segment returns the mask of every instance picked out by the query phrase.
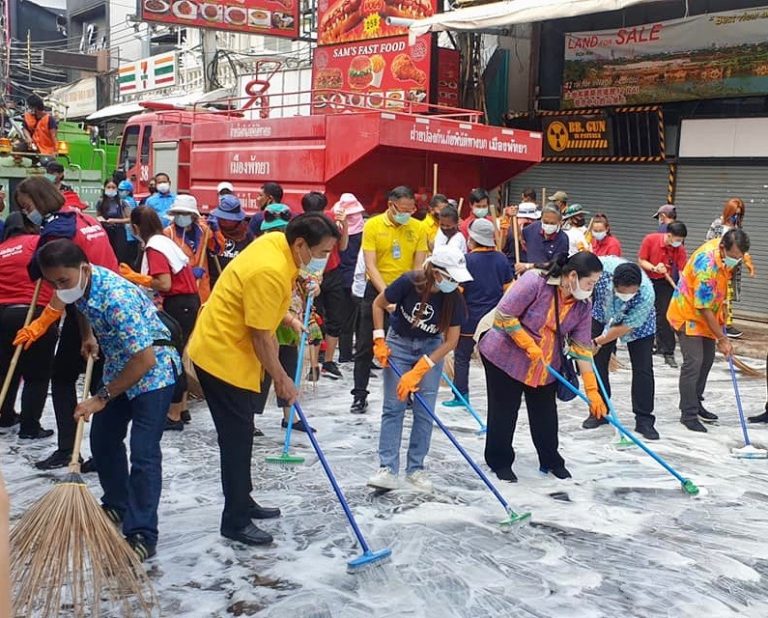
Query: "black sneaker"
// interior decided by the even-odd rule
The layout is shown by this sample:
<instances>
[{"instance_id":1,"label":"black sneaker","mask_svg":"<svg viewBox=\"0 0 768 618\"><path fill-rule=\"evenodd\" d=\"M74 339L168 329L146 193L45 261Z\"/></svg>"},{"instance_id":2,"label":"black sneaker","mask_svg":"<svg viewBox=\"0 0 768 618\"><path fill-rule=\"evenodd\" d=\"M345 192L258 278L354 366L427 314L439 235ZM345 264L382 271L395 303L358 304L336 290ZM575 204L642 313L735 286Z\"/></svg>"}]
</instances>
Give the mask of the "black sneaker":
<instances>
[{"instance_id":1,"label":"black sneaker","mask_svg":"<svg viewBox=\"0 0 768 618\"><path fill-rule=\"evenodd\" d=\"M544 474L550 473L557 478L561 480L572 478L571 474L564 466L560 466L555 468L550 469L545 467L540 467L540 471Z\"/></svg>"},{"instance_id":2,"label":"black sneaker","mask_svg":"<svg viewBox=\"0 0 768 618\"><path fill-rule=\"evenodd\" d=\"M118 527L122 525L122 517L119 511L113 507L103 504L102 503L101 508L104 513L111 522Z\"/></svg>"},{"instance_id":3,"label":"black sneaker","mask_svg":"<svg viewBox=\"0 0 768 618\"><path fill-rule=\"evenodd\" d=\"M34 464L36 468L42 470L48 470L65 467L69 465L72 452L59 450L57 449L47 458Z\"/></svg>"},{"instance_id":4,"label":"black sneaker","mask_svg":"<svg viewBox=\"0 0 768 618\"><path fill-rule=\"evenodd\" d=\"M183 410L181 413L181 419L183 423L187 424L191 422L191 415L189 411L190 410Z\"/></svg>"},{"instance_id":5,"label":"black sneaker","mask_svg":"<svg viewBox=\"0 0 768 618\"><path fill-rule=\"evenodd\" d=\"M164 431L184 431L184 424L183 420L176 421L166 416L165 428L164 426Z\"/></svg>"},{"instance_id":6,"label":"black sneaker","mask_svg":"<svg viewBox=\"0 0 768 618\"><path fill-rule=\"evenodd\" d=\"M743 332L733 326L728 326L726 329L726 335L730 338L741 338L743 334Z\"/></svg>"},{"instance_id":7,"label":"black sneaker","mask_svg":"<svg viewBox=\"0 0 768 618\"><path fill-rule=\"evenodd\" d=\"M5 417L0 417L0 428L9 428L14 426L20 423L21 419L20 414L14 412L13 414Z\"/></svg>"},{"instance_id":8,"label":"black sneaker","mask_svg":"<svg viewBox=\"0 0 768 618\"><path fill-rule=\"evenodd\" d=\"M678 368L678 365L675 359L674 354L664 354L664 360L665 364L672 368Z\"/></svg>"},{"instance_id":9,"label":"black sneaker","mask_svg":"<svg viewBox=\"0 0 768 618\"><path fill-rule=\"evenodd\" d=\"M353 403L349 411L353 414L364 414L367 410L368 406L367 402L367 398L364 394L363 396L355 396Z\"/></svg>"},{"instance_id":10,"label":"black sneaker","mask_svg":"<svg viewBox=\"0 0 768 618\"><path fill-rule=\"evenodd\" d=\"M582 428L587 429L592 429L608 424L608 420L605 418L598 418L590 414L582 423Z\"/></svg>"},{"instance_id":11,"label":"black sneaker","mask_svg":"<svg viewBox=\"0 0 768 618\"><path fill-rule=\"evenodd\" d=\"M768 423L768 410L759 415L748 417L749 423Z\"/></svg>"},{"instance_id":12,"label":"black sneaker","mask_svg":"<svg viewBox=\"0 0 768 618\"><path fill-rule=\"evenodd\" d=\"M126 540L136 554L140 562L143 562L150 558L154 557L156 554L156 545L150 545L142 534L135 534L126 537Z\"/></svg>"},{"instance_id":13,"label":"black sneaker","mask_svg":"<svg viewBox=\"0 0 768 618\"><path fill-rule=\"evenodd\" d=\"M706 433L707 431L706 427L700 422L697 417L697 419L683 420L680 421L686 428L692 431Z\"/></svg>"},{"instance_id":14,"label":"black sneaker","mask_svg":"<svg viewBox=\"0 0 768 618\"><path fill-rule=\"evenodd\" d=\"M315 382L319 381L320 373L320 367L315 367L310 369L306 377L306 382Z\"/></svg>"},{"instance_id":15,"label":"black sneaker","mask_svg":"<svg viewBox=\"0 0 768 618\"><path fill-rule=\"evenodd\" d=\"M698 414L699 419L704 422L711 423L718 421L718 416L715 414L710 412L704 408L700 408Z\"/></svg>"},{"instance_id":16,"label":"black sneaker","mask_svg":"<svg viewBox=\"0 0 768 618\"><path fill-rule=\"evenodd\" d=\"M337 364L333 361L329 361L322 364L321 375L334 380L341 379L343 376Z\"/></svg>"},{"instance_id":17,"label":"black sneaker","mask_svg":"<svg viewBox=\"0 0 768 618\"><path fill-rule=\"evenodd\" d=\"M657 431L653 425L648 425L642 426L636 426L635 432L640 434L648 440L659 440L660 437Z\"/></svg>"},{"instance_id":18,"label":"black sneaker","mask_svg":"<svg viewBox=\"0 0 768 618\"><path fill-rule=\"evenodd\" d=\"M294 431L299 431L307 433L307 428L301 420L293 422L292 429ZM282 419L281 424L282 429L286 429L288 425L287 419ZM309 426L309 430L314 433L316 433L315 429Z\"/></svg>"},{"instance_id":19,"label":"black sneaker","mask_svg":"<svg viewBox=\"0 0 768 618\"><path fill-rule=\"evenodd\" d=\"M53 435L55 431L48 429L44 429L40 427L36 430L31 432L24 432L20 431L18 437L21 439L29 439L31 440L47 438Z\"/></svg>"},{"instance_id":20,"label":"black sneaker","mask_svg":"<svg viewBox=\"0 0 768 618\"><path fill-rule=\"evenodd\" d=\"M95 473L97 471L93 460L94 459L90 458L81 464L81 474Z\"/></svg>"},{"instance_id":21,"label":"black sneaker","mask_svg":"<svg viewBox=\"0 0 768 618\"><path fill-rule=\"evenodd\" d=\"M251 523L239 530L231 530L223 528L220 531L222 536L249 545L268 545L272 543L273 539L272 535L260 529Z\"/></svg>"},{"instance_id":22,"label":"black sneaker","mask_svg":"<svg viewBox=\"0 0 768 618\"><path fill-rule=\"evenodd\" d=\"M493 470L499 480L515 483L519 480L518 479L510 467Z\"/></svg>"}]
</instances>

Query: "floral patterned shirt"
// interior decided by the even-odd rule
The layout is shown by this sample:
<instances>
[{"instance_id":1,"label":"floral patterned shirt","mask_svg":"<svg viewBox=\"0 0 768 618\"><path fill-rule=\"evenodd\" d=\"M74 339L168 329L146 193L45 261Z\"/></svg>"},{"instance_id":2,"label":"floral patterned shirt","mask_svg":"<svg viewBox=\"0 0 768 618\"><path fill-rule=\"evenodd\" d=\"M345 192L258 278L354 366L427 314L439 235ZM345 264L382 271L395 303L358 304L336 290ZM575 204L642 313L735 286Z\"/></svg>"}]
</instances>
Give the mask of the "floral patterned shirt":
<instances>
[{"instance_id":1,"label":"floral patterned shirt","mask_svg":"<svg viewBox=\"0 0 768 618\"><path fill-rule=\"evenodd\" d=\"M93 265L89 294L76 302L75 306L88 320L99 343L100 351L105 360L103 379L104 384L114 380L133 356L152 345L155 340L171 340L171 334L161 320L151 300L136 286L110 270ZM138 395L176 384L176 375L181 371L181 359L173 346L154 346L156 363L140 380L126 391L127 398L132 399Z\"/></svg>"}]
</instances>

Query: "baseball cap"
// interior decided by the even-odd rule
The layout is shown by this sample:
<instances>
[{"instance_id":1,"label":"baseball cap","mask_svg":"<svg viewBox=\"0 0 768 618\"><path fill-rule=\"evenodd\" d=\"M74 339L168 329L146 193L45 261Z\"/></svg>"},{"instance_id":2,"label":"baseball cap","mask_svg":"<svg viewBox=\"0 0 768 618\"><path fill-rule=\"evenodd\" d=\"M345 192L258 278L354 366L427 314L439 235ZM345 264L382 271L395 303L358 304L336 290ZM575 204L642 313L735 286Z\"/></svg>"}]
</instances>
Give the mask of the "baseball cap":
<instances>
[{"instance_id":1,"label":"baseball cap","mask_svg":"<svg viewBox=\"0 0 768 618\"><path fill-rule=\"evenodd\" d=\"M447 273L451 278L460 283L474 280L466 266L466 259L463 253L459 249L447 245L436 248L432 254L424 263L430 263L436 268Z\"/></svg>"},{"instance_id":2,"label":"baseball cap","mask_svg":"<svg viewBox=\"0 0 768 618\"><path fill-rule=\"evenodd\" d=\"M471 239L472 239L480 245L486 247L491 247L495 246L494 227L492 222L485 219L475 219L469 227L468 232Z\"/></svg>"},{"instance_id":3,"label":"baseball cap","mask_svg":"<svg viewBox=\"0 0 768 618\"><path fill-rule=\"evenodd\" d=\"M535 204L528 202L522 202L518 207L517 218L532 219L536 220L541 218L541 213Z\"/></svg>"},{"instance_id":4,"label":"baseball cap","mask_svg":"<svg viewBox=\"0 0 768 618\"><path fill-rule=\"evenodd\" d=\"M130 180L122 180L118 185L118 190L123 191L128 191L132 193L134 191L134 187Z\"/></svg>"},{"instance_id":5,"label":"baseball cap","mask_svg":"<svg viewBox=\"0 0 768 618\"><path fill-rule=\"evenodd\" d=\"M334 205L334 210L341 208L345 210L347 215L351 215L365 212L365 208L358 200L354 194L350 193L343 193L340 197L339 201Z\"/></svg>"},{"instance_id":6,"label":"baseball cap","mask_svg":"<svg viewBox=\"0 0 768 618\"><path fill-rule=\"evenodd\" d=\"M661 214L665 214L664 215L676 217L676 207L671 204L665 204L659 208L651 217L656 218Z\"/></svg>"},{"instance_id":7,"label":"baseball cap","mask_svg":"<svg viewBox=\"0 0 768 618\"><path fill-rule=\"evenodd\" d=\"M217 193L221 193L222 190L228 190L232 193L234 193L234 188L232 183L227 181L223 181L218 184L217 189Z\"/></svg>"},{"instance_id":8,"label":"baseball cap","mask_svg":"<svg viewBox=\"0 0 768 618\"><path fill-rule=\"evenodd\" d=\"M234 195L228 194L220 197L219 204L217 208L212 211L211 215L219 219L238 222L243 220L245 218L245 214L242 210L240 200Z\"/></svg>"},{"instance_id":9,"label":"baseball cap","mask_svg":"<svg viewBox=\"0 0 768 618\"><path fill-rule=\"evenodd\" d=\"M290 209L287 205L279 203L274 203L267 206L264 212L264 219L259 229L264 232L278 228L286 228L292 216Z\"/></svg>"},{"instance_id":10,"label":"baseball cap","mask_svg":"<svg viewBox=\"0 0 768 618\"><path fill-rule=\"evenodd\" d=\"M580 214L588 215L590 211L586 211L578 202L568 206L562 215L564 220Z\"/></svg>"},{"instance_id":11,"label":"baseball cap","mask_svg":"<svg viewBox=\"0 0 768 618\"><path fill-rule=\"evenodd\" d=\"M65 169L63 165L56 161L49 161L46 165L45 169L47 173L52 174L57 174L64 173Z\"/></svg>"},{"instance_id":12,"label":"baseball cap","mask_svg":"<svg viewBox=\"0 0 768 618\"><path fill-rule=\"evenodd\" d=\"M559 190L557 191L551 196L546 199L553 202L561 201L565 202L568 198L567 192Z\"/></svg>"},{"instance_id":13,"label":"baseball cap","mask_svg":"<svg viewBox=\"0 0 768 618\"><path fill-rule=\"evenodd\" d=\"M199 212L196 198L189 194L180 194L175 197L172 207L168 210L168 214L174 215L179 214L186 214L199 215Z\"/></svg>"}]
</instances>

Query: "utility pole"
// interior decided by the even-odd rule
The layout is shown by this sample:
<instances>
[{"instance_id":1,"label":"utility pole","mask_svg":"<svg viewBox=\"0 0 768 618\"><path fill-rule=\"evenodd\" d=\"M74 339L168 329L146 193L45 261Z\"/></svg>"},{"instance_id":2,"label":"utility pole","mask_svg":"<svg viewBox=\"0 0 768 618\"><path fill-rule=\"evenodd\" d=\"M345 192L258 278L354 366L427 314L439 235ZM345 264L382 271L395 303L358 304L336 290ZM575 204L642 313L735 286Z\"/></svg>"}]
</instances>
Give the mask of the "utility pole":
<instances>
[{"instance_id":1,"label":"utility pole","mask_svg":"<svg viewBox=\"0 0 768 618\"><path fill-rule=\"evenodd\" d=\"M31 68L32 64L31 55L31 33L29 29L27 31L27 57L28 73L28 77L31 84L32 81L32 75Z\"/></svg>"},{"instance_id":2,"label":"utility pole","mask_svg":"<svg viewBox=\"0 0 768 618\"><path fill-rule=\"evenodd\" d=\"M202 32L202 62L203 68L204 90L207 93L215 89L216 75L212 75L213 66L213 62L217 52L216 32L205 28Z\"/></svg>"}]
</instances>

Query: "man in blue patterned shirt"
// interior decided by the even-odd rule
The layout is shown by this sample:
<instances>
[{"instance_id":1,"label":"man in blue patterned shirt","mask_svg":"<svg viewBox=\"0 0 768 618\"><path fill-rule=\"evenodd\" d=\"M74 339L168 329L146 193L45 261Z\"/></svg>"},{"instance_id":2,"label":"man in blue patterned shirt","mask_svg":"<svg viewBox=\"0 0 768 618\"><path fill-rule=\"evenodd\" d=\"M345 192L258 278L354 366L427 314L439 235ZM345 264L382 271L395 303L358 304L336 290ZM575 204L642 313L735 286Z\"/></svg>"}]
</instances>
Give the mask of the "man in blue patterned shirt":
<instances>
[{"instance_id":1,"label":"man in blue patterned shirt","mask_svg":"<svg viewBox=\"0 0 768 618\"><path fill-rule=\"evenodd\" d=\"M636 423L635 430L651 441L659 439L659 435L654 426L654 393L655 387L652 358L654 337L656 329L654 288L650 280L638 265L619 257L605 256L600 258L604 269L593 293L593 312L592 333L595 350L594 361L610 397L609 366L611 355L615 352L617 339L621 338L627 345L632 367L631 400ZM608 421L590 416L583 424L583 428L592 429Z\"/></svg>"},{"instance_id":2,"label":"man in blue patterned shirt","mask_svg":"<svg viewBox=\"0 0 768 618\"><path fill-rule=\"evenodd\" d=\"M108 269L90 264L83 251L71 241L62 239L49 242L38 252L37 261L44 277L56 290L57 296L66 304L74 304L80 313L83 355L97 356L100 352L105 359L102 385L96 395L81 402L75 410L75 419L86 419L95 414L90 434L91 450L103 490L102 509L116 523L121 523L127 540L142 561L156 554L158 517L157 512L162 486L162 478L160 441L177 376L181 370L180 358L171 341L169 329L164 325L151 301L139 288ZM129 423L132 423L130 439L130 473L124 443Z\"/></svg>"}]
</instances>

